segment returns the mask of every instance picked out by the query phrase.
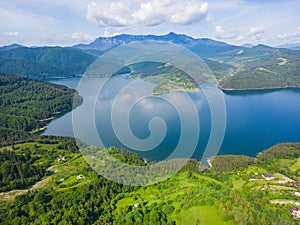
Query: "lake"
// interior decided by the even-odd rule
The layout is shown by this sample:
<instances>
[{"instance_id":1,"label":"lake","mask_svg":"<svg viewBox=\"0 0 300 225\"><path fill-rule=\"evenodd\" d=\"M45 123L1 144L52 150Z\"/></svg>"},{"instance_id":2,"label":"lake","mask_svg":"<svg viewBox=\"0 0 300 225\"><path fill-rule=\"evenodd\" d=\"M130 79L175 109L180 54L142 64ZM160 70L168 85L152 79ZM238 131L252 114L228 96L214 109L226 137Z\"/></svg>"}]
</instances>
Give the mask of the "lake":
<instances>
[{"instance_id":1,"label":"lake","mask_svg":"<svg viewBox=\"0 0 300 225\"><path fill-rule=\"evenodd\" d=\"M84 103L74 110L50 122L44 135L74 136L88 144L102 147L117 146L136 152L149 161L180 157L191 157L201 160L206 149L210 152L205 156L211 156L215 154L240 154L254 156L259 152L278 143L287 142L300 142L300 91L291 89L267 91L246 91L223 92L214 84L201 84L199 93L185 93L181 92L171 93L160 96L152 96L151 91L155 85L144 81L130 78L126 75L121 76L113 77L107 81L103 78L88 78L82 79L78 77L65 79L49 80L50 82L67 86L78 90L80 95L84 97ZM207 149L212 133L218 136L215 142L220 142L220 147L212 145ZM226 124L216 125L213 121L225 115ZM221 104L213 101L221 96L224 101L224 110ZM207 92L211 93L211 98L207 100ZM214 112L212 113L211 105L215 105ZM212 132L212 124L216 126ZM196 126L199 119L199 127ZM173 154L175 148L177 152Z\"/></svg>"}]
</instances>

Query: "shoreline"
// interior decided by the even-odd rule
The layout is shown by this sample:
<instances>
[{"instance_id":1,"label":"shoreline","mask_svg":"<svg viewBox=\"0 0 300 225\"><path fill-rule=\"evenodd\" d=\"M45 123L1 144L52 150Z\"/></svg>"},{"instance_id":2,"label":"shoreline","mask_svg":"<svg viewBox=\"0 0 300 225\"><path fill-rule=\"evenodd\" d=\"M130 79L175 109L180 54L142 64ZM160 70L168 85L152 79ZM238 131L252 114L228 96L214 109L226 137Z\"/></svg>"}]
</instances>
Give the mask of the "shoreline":
<instances>
[{"instance_id":1,"label":"shoreline","mask_svg":"<svg viewBox=\"0 0 300 225\"><path fill-rule=\"evenodd\" d=\"M28 132L31 134L35 134L45 130L49 127L47 126L42 127L41 128Z\"/></svg>"},{"instance_id":2,"label":"shoreline","mask_svg":"<svg viewBox=\"0 0 300 225\"><path fill-rule=\"evenodd\" d=\"M157 92L157 93L152 91L152 94L155 95L160 95L176 92L186 92L193 93L197 93L199 92L199 88L195 88L191 89L177 89L169 91L163 92Z\"/></svg>"},{"instance_id":3,"label":"shoreline","mask_svg":"<svg viewBox=\"0 0 300 225\"><path fill-rule=\"evenodd\" d=\"M273 91L289 89L299 89L300 91L300 87L293 86L277 87L261 88L249 88L241 89L225 88L223 87L218 84L218 88L222 90L223 91L227 92L242 91Z\"/></svg>"},{"instance_id":4,"label":"shoreline","mask_svg":"<svg viewBox=\"0 0 300 225\"><path fill-rule=\"evenodd\" d=\"M41 122L49 121L55 119L55 117L53 116L51 117L39 120Z\"/></svg>"},{"instance_id":5,"label":"shoreline","mask_svg":"<svg viewBox=\"0 0 300 225\"><path fill-rule=\"evenodd\" d=\"M218 82L215 82L215 83L219 89L225 92L245 91L273 91L289 89L299 89L300 91L300 87L294 86L275 87L255 88L245 88L241 89L227 88L222 87ZM52 80L50 79L56 80L60 80L74 78L78 78L82 77L89 78L106 78L111 76L105 76L91 75L87 76L83 75L74 75L76 76L68 77L62 77L50 78L43 81L47 82L52 83L52 82L48 80ZM166 94L172 92L199 92L199 88L195 88L195 90L176 90L168 92L158 93L154 93L152 94L157 95ZM209 82L202 82L204 83L199 83L198 85L207 83L211 83ZM43 119L45 120L39 120L42 121L47 121L47 119ZM141 78L139 79L144 79L142 78ZM153 82L152 82L150 83L155 83ZM55 119L55 118L56 117L52 118ZM50 117L49 120L51 120Z\"/></svg>"}]
</instances>

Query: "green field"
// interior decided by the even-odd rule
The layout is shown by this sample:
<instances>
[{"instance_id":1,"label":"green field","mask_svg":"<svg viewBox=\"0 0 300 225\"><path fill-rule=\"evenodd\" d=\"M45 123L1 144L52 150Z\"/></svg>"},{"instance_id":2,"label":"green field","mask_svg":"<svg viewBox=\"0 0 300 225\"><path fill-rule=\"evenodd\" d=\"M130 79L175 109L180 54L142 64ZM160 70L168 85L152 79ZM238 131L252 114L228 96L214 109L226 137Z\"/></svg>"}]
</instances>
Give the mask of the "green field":
<instances>
[{"instance_id":1,"label":"green field","mask_svg":"<svg viewBox=\"0 0 300 225\"><path fill-rule=\"evenodd\" d=\"M291 172L295 172L295 171L300 169L300 159L298 158L296 162L295 161L295 165L294 163L290 168Z\"/></svg>"},{"instance_id":2,"label":"green field","mask_svg":"<svg viewBox=\"0 0 300 225\"><path fill-rule=\"evenodd\" d=\"M181 225L193 225L197 224L206 225L217 225L215 224L222 225L234 225L233 221L224 221L221 214L220 213L215 207L207 206L200 206L198 207L192 207L186 210L182 210L179 214L174 217L176 224Z\"/></svg>"}]
</instances>

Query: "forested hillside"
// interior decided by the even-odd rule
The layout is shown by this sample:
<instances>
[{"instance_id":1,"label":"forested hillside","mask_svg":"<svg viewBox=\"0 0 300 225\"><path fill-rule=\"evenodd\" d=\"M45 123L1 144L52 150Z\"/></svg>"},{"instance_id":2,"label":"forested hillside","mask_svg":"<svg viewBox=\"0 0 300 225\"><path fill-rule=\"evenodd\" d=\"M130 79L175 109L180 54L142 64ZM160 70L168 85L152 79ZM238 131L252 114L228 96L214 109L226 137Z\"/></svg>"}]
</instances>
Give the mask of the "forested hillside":
<instances>
[{"instance_id":1,"label":"forested hillside","mask_svg":"<svg viewBox=\"0 0 300 225\"><path fill-rule=\"evenodd\" d=\"M29 132L38 130L46 125L45 119L50 118L69 111L72 109L74 102L74 108L83 102L81 95L80 97L77 92L66 87L20 77L16 76L0 75L0 130L9 129L14 131L22 131Z\"/></svg>"},{"instance_id":2,"label":"forested hillside","mask_svg":"<svg viewBox=\"0 0 300 225\"><path fill-rule=\"evenodd\" d=\"M44 80L45 79L56 77L71 77L77 75L82 75L88 67L96 58L96 57L90 54L84 52L78 49L71 48L53 47L38 47L34 48L20 47L16 47L18 48L6 49L0 52L0 73L16 75L20 75L26 77Z\"/></svg>"},{"instance_id":3,"label":"forested hillside","mask_svg":"<svg viewBox=\"0 0 300 225\"><path fill-rule=\"evenodd\" d=\"M299 198L294 193L299 190L300 159L293 152L300 154L299 144L282 144L262 152L254 162L236 165L236 161L243 161L243 158L228 156L219 157L212 168L200 172L198 163L192 163L170 178L160 183L142 187L135 187L118 184L110 181L94 172L81 155L74 139L70 138L46 137L41 137L30 142L0 148L1 169L0 178L2 189L10 190L40 179L40 182L26 190L0 192L0 224L123 224L182 224L186 225L203 224L213 225L220 224L258 225L273 224L282 224L291 225L297 223L289 209L294 207ZM107 152L123 162L144 165L143 161L137 155L111 147ZM265 173L275 177L271 180L264 179ZM288 149L280 155L278 149ZM244 162L250 161L245 157ZM222 172L219 170L224 165ZM233 167L229 168L230 163Z\"/></svg>"},{"instance_id":4,"label":"forested hillside","mask_svg":"<svg viewBox=\"0 0 300 225\"><path fill-rule=\"evenodd\" d=\"M78 152L78 147L75 139L66 137L47 137L43 136L41 137L32 135L30 142L29 140L23 144L24 148L20 149L17 145L13 144L9 146L2 148L0 152L0 185L0 192L16 189L26 188L38 181L42 179L45 175L49 175L51 174L50 170L46 171L46 169L52 165L53 161L56 157L61 156L56 152L60 149L66 149L63 151L61 150L61 154L64 154L67 149L70 153L74 152ZM48 151L44 151L39 148L39 144L47 148ZM56 148L58 150L53 150Z\"/></svg>"}]
</instances>

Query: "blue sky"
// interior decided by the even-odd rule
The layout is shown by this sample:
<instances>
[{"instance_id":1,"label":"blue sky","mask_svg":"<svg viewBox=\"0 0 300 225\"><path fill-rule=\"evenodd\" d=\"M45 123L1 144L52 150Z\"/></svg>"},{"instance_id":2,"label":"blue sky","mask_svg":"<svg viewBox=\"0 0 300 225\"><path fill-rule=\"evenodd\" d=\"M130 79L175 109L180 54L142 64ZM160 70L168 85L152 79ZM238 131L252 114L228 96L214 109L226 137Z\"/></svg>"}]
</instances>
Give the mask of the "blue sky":
<instances>
[{"instance_id":1,"label":"blue sky","mask_svg":"<svg viewBox=\"0 0 300 225\"><path fill-rule=\"evenodd\" d=\"M0 46L16 43L30 46L57 45L67 46L79 43L88 43L100 36L110 36L122 33L135 34L165 34L170 32L183 33L196 38L206 37L238 45L246 43L256 44L261 43L273 46L289 43L295 43L300 42L300 0L294 0L165 0L53 0L49 1L43 0L0 0Z\"/></svg>"}]
</instances>

